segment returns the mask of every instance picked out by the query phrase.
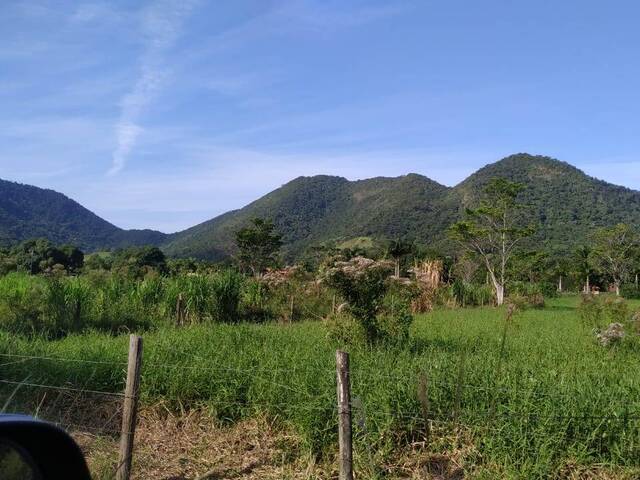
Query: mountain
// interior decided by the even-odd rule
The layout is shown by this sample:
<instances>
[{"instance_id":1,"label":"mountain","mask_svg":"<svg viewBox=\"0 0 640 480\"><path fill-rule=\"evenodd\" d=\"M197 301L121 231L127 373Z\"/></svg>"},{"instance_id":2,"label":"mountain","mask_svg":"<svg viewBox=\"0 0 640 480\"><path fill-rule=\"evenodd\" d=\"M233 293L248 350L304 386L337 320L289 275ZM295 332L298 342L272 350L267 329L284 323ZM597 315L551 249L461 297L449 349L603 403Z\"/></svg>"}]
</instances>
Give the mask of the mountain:
<instances>
[{"instance_id":1,"label":"mountain","mask_svg":"<svg viewBox=\"0 0 640 480\"><path fill-rule=\"evenodd\" d=\"M527 207L523 211L526 221L539 227L530 244L551 249L567 249L584 242L595 228L619 223L640 224L640 192L608 183L591 177L569 164L547 157L521 153L510 156L482 168L454 187L447 187L421 175L413 174L392 178L381 177L356 181L334 176L299 177L239 210L231 211L181 232L169 235L149 230L123 230L102 219L72 200L57 192L0 180L0 244L43 236L57 243L73 243L88 251L132 245L149 244L159 245L171 256L191 256L218 261L233 253L235 232L256 216L273 220L284 241L283 252L287 260L293 260L312 245L328 241L343 243L357 238L371 240L404 237L422 244L447 250L453 247L445 232L451 223L462 217L465 208L476 205L489 179L500 177L526 184L521 198Z\"/></svg>"},{"instance_id":2,"label":"mountain","mask_svg":"<svg viewBox=\"0 0 640 480\"><path fill-rule=\"evenodd\" d=\"M177 234L163 247L170 255L220 259L233 251L234 232L255 217L271 218L283 236L285 257L292 260L311 245L323 241L342 241L357 237L388 238L405 237L423 244L444 248L451 247L445 232L449 225L462 217L465 208L475 206L490 178L501 177L526 184L521 200L528 206L524 211L527 221L537 225L538 229L530 243L554 249L568 248L585 241L593 229L622 222L636 225L640 224L640 192L608 183L591 177L569 164L547 157L522 153L510 156L482 168L454 187L446 187L426 177L414 174L393 178L380 177L352 182L340 177L320 176L298 178L241 209L227 213Z\"/></svg>"},{"instance_id":3,"label":"mountain","mask_svg":"<svg viewBox=\"0 0 640 480\"><path fill-rule=\"evenodd\" d=\"M134 245L153 244L158 245L166 241L168 235L150 230L123 230L113 225L64 195L55 191L3 180L0 180L0 244L10 244L31 238L44 237L58 244L71 243L88 251Z\"/></svg>"},{"instance_id":4,"label":"mountain","mask_svg":"<svg viewBox=\"0 0 640 480\"><path fill-rule=\"evenodd\" d=\"M285 256L290 259L303 252L306 247L319 242L330 240L345 240L361 236L381 237L412 236L418 231L424 231L427 237L433 237L443 230L449 223L448 213L437 207L449 188L423 176L412 174L395 178L375 178L351 182L343 178L328 176L299 177L243 208L223 215L179 233L165 246L165 250L171 255L218 259L222 258L232 251L235 231L247 224L253 217L263 217L272 219L283 238Z\"/></svg>"},{"instance_id":5,"label":"mountain","mask_svg":"<svg viewBox=\"0 0 640 480\"><path fill-rule=\"evenodd\" d=\"M488 181L492 178L501 177L524 184L525 188L520 197L526 207L523 211L525 218L538 228L531 242L551 249L576 245L587 241L589 234L599 227L610 226L620 223L626 223L637 226L640 224L640 192L590 177L572 165L548 157L517 154L505 158L493 164L485 166L453 188L447 202L449 207L459 205L458 216L462 213L462 208L475 204Z\"/></svg>"}]
</instances>

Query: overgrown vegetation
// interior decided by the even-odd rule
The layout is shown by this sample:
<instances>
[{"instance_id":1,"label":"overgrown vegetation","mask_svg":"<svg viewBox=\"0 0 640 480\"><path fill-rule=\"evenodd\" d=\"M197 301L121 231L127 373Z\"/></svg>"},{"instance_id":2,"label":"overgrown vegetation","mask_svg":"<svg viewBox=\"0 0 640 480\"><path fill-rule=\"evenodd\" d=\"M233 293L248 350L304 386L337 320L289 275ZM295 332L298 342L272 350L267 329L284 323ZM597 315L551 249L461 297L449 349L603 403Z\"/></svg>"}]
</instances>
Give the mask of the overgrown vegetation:
<instances>
[{"instance_id":1,"label":"overgrown vegetation","mask_svg":"<svg viewBox=\"0 0 640 480\"><path fill-rule=\"evenodd\" d=\"M495 472L538 478L557 477L568 462L625 464L638 467L640 431L637 376L640 324L636 304L621 298L639 296L640 248L636 231L627 224L593 230L593 242L572 252L526 244L530 218L519 206L526 194L521 185L500 178L484 183L484 197L477 196L466 220L454 225L453 234L466 247L458 250L421 245L405 235L378 244L369 237L313 245L299 265L285 266L287 252L280 249L287 240L269 218L256 218L235 227L236 254L232 261L216 264L192 258L172 259L156 246L143 246L87 255L72 245L56 246L45 240L29 240L0 251L0 354L56 357L96 361L89 370L82 362L57 365L34 359L4 364L3 374L17 382L29 377L30 383L70 384L98 390L121 388L121 368L111 363L122 359L127 331L145 332L144 400L149 403L161 401L171 410L205 409L224 423L260 414L297 430L314 456L325 459L335 441L333 352L337 346L352 352L354 402L361 410L356 434L357 448L366 449L370 471L383 477L383 466L400 446L422 442L429 448L431 421L466 429L484 461L500 466ZM27 391L15 398L25 401Z\"/></svg>"},{"instance_id":2,"label":"overgrown vegetation","mask_svg":"<svg viewBox=\"0 0 640 480\"><path fill-rule=\"evenodd\" d=\"M640 408L637 376L640 347L636 337L630 336L616 349L604 349L594 340L590 325L583 325L575 314L575 298L552 299L544 310L527 310L515 317L506 337L501 374L497 375L504 323L500 309L439 309L416 318L411 330L411 339L403 345L379 345L375 348L351 346L353 396L361 406L355 409L356 458L382 472L394 451L411 442L425 441L424 421L417 387L421 373L428 377L429 418L449 423L455 411L459 423L469 430L479 456L464 468L493 472L493 478L554 478L567 464L588 465L598 464L638 466L640 425L635 421ZM145 403L161 402L175 410L203 407L227 423L262 413L296 429L311 450L322 457L334 455L336 441L334 344L328 339L322 322L306 321L289 326L212 324L160 329L145 335L142 389ZM53 342L37 338L27 340L0 332L0 353L118 362L126 359L127 337L94 333L75 335ZM34 361L3 366L3 377L57 385L72 383L88 388L120 391L123 386L121 365ZM38 395L37 391L24 387L23 394ZM437 452L439 439L432 436L433 447Z\"/></svg>"}]
</instances>

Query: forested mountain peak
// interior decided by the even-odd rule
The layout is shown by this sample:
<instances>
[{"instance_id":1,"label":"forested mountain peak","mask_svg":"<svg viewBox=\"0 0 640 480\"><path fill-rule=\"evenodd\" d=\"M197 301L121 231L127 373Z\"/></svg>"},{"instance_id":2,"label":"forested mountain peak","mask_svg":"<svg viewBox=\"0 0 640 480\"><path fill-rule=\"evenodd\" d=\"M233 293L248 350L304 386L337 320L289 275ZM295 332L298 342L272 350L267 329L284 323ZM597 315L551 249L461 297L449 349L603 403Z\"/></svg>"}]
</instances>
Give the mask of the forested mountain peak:
<instances>
[{"instance_id":1,"label":"forested mountain peak","mask_svg":"<svg viewBox=\"0 0 640 480\"><path fill-rule=\"evenodd\" d=\"M137 230L127 231L119 228L101 218L64 194L51 190L0 179L0 243L6 244L18 242L29 238L44 237L58 244L73 244L87 250L144 244L160 244L166 239L166 234L149 230Z\"/></svg>"},{"instance_id":2,"label":"forested mountain peak","mask_svg":"<svg viewBox=\"0 0 640 480\"><path fill-rule=\"evenodd\" d=\"M0 180L0 239L10 242L41 236L58 243L74 243L88 250L146 243L160 245L169 255L221 259L234 252L234 233L256 217L271 219L284 240L283 252L287 260L294 261L310 247L322 243L340 244L355 238L366 238L379 241L401 237L424 245L451 248L446 232L452 223L462 217L465 208L476 205L487 182L498 176L526 185L521 195L526 207L523 213L538 230L533 240L551 249L567 248L584 241L595 228L619 223L640 224L640 193L593 178L570 164L545 156L517 153L485 166L454 187L448 187L417 173L393 177L378 177L352 181L339 176L323 175L298 177L242 208L224 214L171 236L151 231L125 231L100 218L69 198L57 192Z\"/></svg>"}]
</instances>

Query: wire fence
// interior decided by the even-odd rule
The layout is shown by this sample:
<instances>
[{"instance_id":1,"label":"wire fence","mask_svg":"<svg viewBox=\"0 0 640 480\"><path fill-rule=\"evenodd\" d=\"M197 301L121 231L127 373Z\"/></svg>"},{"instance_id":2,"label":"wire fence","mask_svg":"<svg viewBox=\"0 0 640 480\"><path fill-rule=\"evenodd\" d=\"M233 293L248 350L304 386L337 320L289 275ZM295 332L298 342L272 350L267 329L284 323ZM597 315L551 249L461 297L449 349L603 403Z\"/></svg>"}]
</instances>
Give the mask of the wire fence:
<instances>
[{"instance_id":1,"label":"wire fence","mask_svg":"<svg viewBox=\"0 0 640 480\"><path fill-rule=\"evenodd\" d=\"M135 428L126 428L123 419L124 404L135 397L126 394L124 388L129 361L117 361L0 353L0 403L3 412L25 413L55 424L72 433L85 451L90 451L94 440L106 440L112 451L110 455L114 476L122 461L118 459L119 440L125 435L133 435ZM591 411L550 413L537 411L533 401L529 411L520 411L527 403L520 403L517 408L500 400L501 395L514 396L514 390L498 385L481 385L470 383L461 375L452 372L453 380L433 379L419 370L415 375L415 388L407 394L410 400L381 409L375 401L366 401L370 378L384 379L391 382L398 378L389 372L365 372L355 369L351 377L352 400L348 404L355 434L368 437L379 433L380 423L401 425L404 429L419 432L426 438L434 426L453 429L462 427L498 431L500 422L513 422L522 425L539 425L548 422L590 422L601 425L621 424L640 436L640 410L623 408L618 412L596 415ZM208 375L207 382L212 390L222 392L210 402L211 409L222 418L236 419L262 410L281 417L303 414L327 420L315 433L331 436L336 434L340 408L336 400L335 381L336 371L321 363L273 368L267 371L226 365L196 365L202 359L192 357L173 364L149 361L143 364L141 395L145 395L145 370L164 371L170 376L196 372ZM246 381L246 385L267 384L284 393L277 398L244 396L240 398L236 389L224 389L230 373ZM286 381L301 371L311 372L326 380L327 391L316 391ZM566 392L553 393L529 391L530 398L573 398ZM488 400L479 406L465 400L465 392L483 392ZM83 374L66 373L70 364L83 366ZM57 384L46 380L57 377ZM23 374L22 378L10 375ZM48 369L39 368L46 364ZM103 389L95 388L98 383Z\"/></svg>"}]
</instances>

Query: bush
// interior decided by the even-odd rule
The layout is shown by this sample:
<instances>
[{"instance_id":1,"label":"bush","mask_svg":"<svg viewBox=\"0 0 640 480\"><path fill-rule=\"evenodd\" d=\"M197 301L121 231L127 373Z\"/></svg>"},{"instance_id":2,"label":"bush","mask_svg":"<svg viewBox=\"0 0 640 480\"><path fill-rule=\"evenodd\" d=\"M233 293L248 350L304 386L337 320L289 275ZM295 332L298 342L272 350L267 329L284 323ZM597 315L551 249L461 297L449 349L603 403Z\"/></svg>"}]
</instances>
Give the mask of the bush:
<instances>
[{"instance_id":1,"label":"bush","mask_svg":"<svg viewBox=\"0 0 640 480\"><path fill-rule=\"evenodd\" d=\"M331 268L325 272L325 278L328 284L337 290L346 301L348 305L348 310L360 323L366 334L367 342L372 343L379 341L383 332L379 329L376 318L382 306L383 299L389 287L387 280L392 269L392 263L384 261L376 261L362 257L356 257L346 262L338 262Z\"/></svg>"},{"instance_id":2,"label":"bush","mask_svg":"<svg viewBox=\"0 0 640 480\"><path fill-rule=\"evenodd\" d=\"M413 321L413 317L410 310L410 303L407 298L394 294L390 294L385 297L382 311L376 316L376 327L378 331L377 335L382 341L399 345L405 343L409 338L411 325Z\"/></svg>"},{"instance_id":3,"label":"bush","mask_svg":"<svg viewBox=\"0 0 640 480\"><path fill-rule=\"evenodd\" d=\"M241 297L242 314L244 318L256 321L264 321L273 318L273 312L269 309L268 300L268 286L254 278L250 278L245 282Z\"/></svg>"},{"instance_id":4,"label":"bush","mask_svg":"<svg viewBox=\"0 0 640 480\"><path fill-rule=\"evenodd\" d=\"M626 299L640 299L640 289L636 288L637 287L633 284L626 284L621 287L620 291L620 295Z\"/></svg>"},{"instance_id":5,"label":"bush","mask_svg":"<svg viewBox=\"0 0 640 480\"><path fill-rule=\"evenodd\" d=\"M513 297L517 299L517 301L526 303L526 307L537 308L543 308L545 305L545 291L549 291L548 284L544 283L535 283L521 282L513 282L509 284L509 297ZM554 292L551 296L556 296L558 292Z\"/></svg>"},{"instance_id":6,"label":"bush","mask_svg":"<svg viewBox=\"0 0 640 480\"><path fill-rule=\"evenodd\" d=\"M621 343L625 337L624 326L620 323L615 322L610 324L604 331L596 330L596 338L600 345L607 347L615 345Z\"/></svg>"},{"instance_id":7,"label":"bush","mask_svg":"<svg viewBox=\"0 0 640 480\"><path fill-rule=\"evenodd\" d=\"M596 329L600 329L605 325L611 323L618 323L625 324L629 322L630 318L630 313L628 305L623 298L604 295L583 294L581 302L578 309L579 314L585 324L589 325Z\"/></svg>"},{"instance_id":8,"label":"bush","mask_svg":"<svg viewBox=\"0 0 640 480\"><path fill-rule=\"evenodd\" d=\"M327 338L333 343L340 347L351 346L356 346L362 344L366 339L366 334L359 321L351 315L341 312L329 316L325 323L327 330Z\"/></svg>"},{"instance_id":9,"label":"bush","mask_svg":"<svg viewBox=\"0 0 640 480\"><path fill-rule=\"evenodd\" d=\"M213 318L218 321L225 322L238 322L240 319L239 309L244 277L234 270L228 269L213 276L211 283L211 292L215 300L215 311Z\"/></svg>"},{"instance_id":10,"label":"bush","mask_svg":"<svg viewBox=\"0 0 640 480\"><path fill-rule=\"evenodd\" d=\"M453 282L451 287L453 296L455 299L457 304L463 307L472 306L479 306L490 305L493 301L495 295L492 288L486 285L477 285L459 280Z\"/></svg>"},{"instance_id":11,"label":"bush","mask_svg":"<svg viewBox=\"0 0 640 480\"><path fill-rule=\"evenodd\" d=\"M12 273L0 279L0 326L5 330L16 333L32 333L44 330L43 319L46 292L46 284L44 279L29 276L24 274Z\"/></svg>"}]
</instances>

